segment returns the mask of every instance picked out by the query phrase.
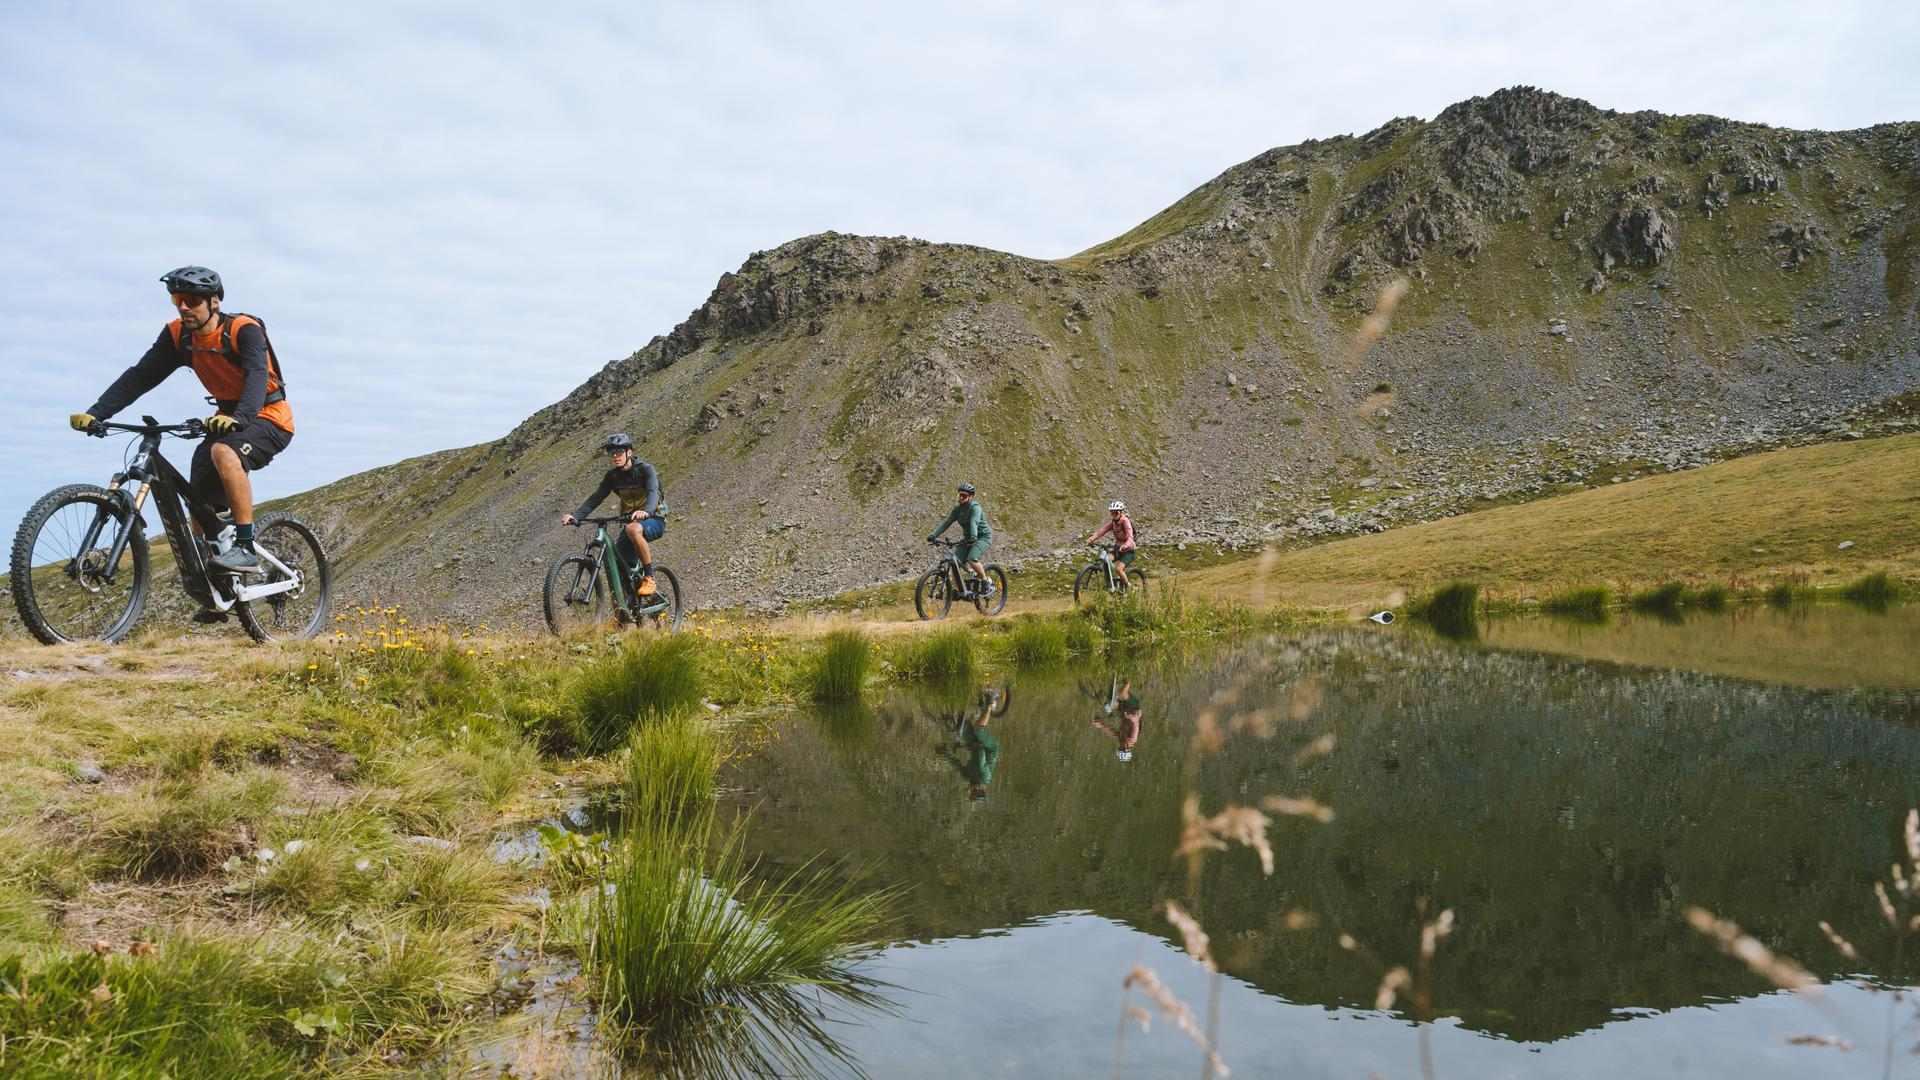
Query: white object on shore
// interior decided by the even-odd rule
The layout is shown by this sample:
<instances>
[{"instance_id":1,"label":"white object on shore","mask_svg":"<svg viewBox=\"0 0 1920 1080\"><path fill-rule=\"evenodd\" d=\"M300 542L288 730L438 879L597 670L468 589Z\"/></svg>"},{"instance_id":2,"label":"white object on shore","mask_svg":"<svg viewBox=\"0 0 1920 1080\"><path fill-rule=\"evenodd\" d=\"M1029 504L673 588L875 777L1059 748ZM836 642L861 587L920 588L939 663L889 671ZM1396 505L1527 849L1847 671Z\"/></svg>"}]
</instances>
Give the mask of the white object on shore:
<instances>
[{"instance_id":1,"label":"white object on shore","mask_svg":"<svg viewBox=\"0 0 1920 1080\"><path fill-rule=\"evenodd\" d=\"M1395 621L1395 616L1391 610L1384 610L1368 616L1369 620L1382 625L1389 625Z\"/></svg>"}]
</instances>

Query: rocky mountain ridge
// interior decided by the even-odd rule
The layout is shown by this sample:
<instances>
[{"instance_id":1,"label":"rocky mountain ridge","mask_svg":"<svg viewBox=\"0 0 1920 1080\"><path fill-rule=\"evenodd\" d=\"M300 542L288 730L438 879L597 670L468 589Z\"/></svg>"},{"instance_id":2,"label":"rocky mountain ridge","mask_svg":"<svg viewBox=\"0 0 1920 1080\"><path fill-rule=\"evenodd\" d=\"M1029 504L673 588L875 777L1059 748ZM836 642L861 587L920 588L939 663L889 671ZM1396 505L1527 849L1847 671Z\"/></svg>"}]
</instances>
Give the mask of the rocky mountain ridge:
<instances>
[{"instance_id":1,"label":"rocky mountain ridge","mask_svg":"<svg viewBox=\"0 0 1920 1080\"><path fill-rule=\"evenodd\" d=\"M980 483L1003 562L1063 547L1095 524L1107 497L1128 499L1149 542L1247 543L1367 530L1802 439L1839 437L1910 425L1920 374L1920 123L1836 133L1791 131L1712 118L1618 113L1525 86L1458 103L1431 120L1396 119L1371 132L1273 149L1230 169L1120 238L1052 262L960 245L823 233L754 254L678 326L604 369L497 441L360 474L291 500L323 526L341 557L348 587L470 617L536 617L540 567L581 539L555 524L604 467L592 449L607 430L630 430L664 475L673 512L662 551L703 605L816 595L912 573L927 558L917 541L944 513L957 478ZM1386 284L1410 283L1384 338L1361 350L1354 336Z\"/></svg>"}]
</instances>

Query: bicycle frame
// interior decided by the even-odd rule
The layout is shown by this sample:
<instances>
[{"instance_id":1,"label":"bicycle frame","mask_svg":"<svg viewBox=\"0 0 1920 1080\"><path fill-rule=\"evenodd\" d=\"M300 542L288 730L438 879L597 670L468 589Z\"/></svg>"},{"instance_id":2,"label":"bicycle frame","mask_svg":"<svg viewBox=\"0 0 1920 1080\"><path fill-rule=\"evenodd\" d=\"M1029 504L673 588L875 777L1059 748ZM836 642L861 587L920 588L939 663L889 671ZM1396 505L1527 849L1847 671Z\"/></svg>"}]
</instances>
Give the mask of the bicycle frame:
<instances>
[{"instance_id":1,"label":"bicycle frame","mask_svg":"<svg viewBox=\"0 0 1920 1080\"><path fill-rule=\"evenodd\" d=\"M631 590L632 584L619 556L617 545L606 529L607 521L616 519L595 519L596 534L588 544L588 551L602 564L613 592L616 605L637 619L667 606L670 602L663 599L644 605L639 603ZM591 591L584 599L591 603L593 597ZM597 580L589 588L597 587Z\"/></svg>"},{"instance_id":2,"label":"bicycle frame","mask_svg":"<svg viewBox=\"0 0 1920 1080\"><path fill-rule=\"evenodd\" d=\"M189 515L198 520L205 535L217 534L221 526L217 515L193 498L189 483L159 451L164 432L152 416L143 416L147 430L134 429L129 425L107 425L120 430L137 430L142 435L139 450L124 472L115 474L107 489L125 513L125 525L117 531L105 563L104 580L111 582L135 529L146 530L141 508L151 494L184 587L193 599L223 612L231 610L236 602L257 600L300 588L304 583L300 576L263 547L256 552L263 561L287 576L281 581L252 585L235 584L230 595L219 587L190 529ZM94 547L110 515L103 509L97 513L74 557L64 571L77 580L81 572L81 561ZM129 495L127 484L137 484L137 489Z\"/></svg>"}]
</instances>

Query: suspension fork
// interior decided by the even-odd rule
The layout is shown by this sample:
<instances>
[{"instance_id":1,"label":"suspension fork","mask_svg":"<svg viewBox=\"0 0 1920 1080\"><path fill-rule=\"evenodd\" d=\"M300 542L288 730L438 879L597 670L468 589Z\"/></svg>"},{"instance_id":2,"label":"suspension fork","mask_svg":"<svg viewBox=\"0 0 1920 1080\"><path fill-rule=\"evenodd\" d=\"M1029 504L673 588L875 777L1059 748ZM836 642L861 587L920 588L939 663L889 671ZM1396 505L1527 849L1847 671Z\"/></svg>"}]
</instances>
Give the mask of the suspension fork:
<instances>
[{"instance_id":1,"label":"suspension fork","mask_svg":"<svg viewBox=\"0 0 1920 1080\"><path fill-rule=\"evenodd\" d=\"M104 565L103 580L110 583L117 574L117 566L129 542L142 504L150 487L149 483L143 482L136 495L129 499L123 486L124 477L116 477L108 489L110 501L122 507L125 515L122 527L116 532ZM66 572L69 577L78 580L82 561L88 552L93 551L107 522L114 515L110 506L98 506L73 558L67 563Z\"/></svg>"}]
</instances>

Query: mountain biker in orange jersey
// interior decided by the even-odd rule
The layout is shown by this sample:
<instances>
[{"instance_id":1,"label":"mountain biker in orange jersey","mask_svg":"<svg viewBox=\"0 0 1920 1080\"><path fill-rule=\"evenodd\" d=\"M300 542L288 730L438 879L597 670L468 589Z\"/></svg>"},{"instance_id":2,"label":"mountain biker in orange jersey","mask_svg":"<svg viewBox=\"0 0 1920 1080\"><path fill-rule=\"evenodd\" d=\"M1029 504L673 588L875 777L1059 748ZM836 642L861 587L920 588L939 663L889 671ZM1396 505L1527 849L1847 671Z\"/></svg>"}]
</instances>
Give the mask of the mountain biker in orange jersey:
<instances>
[{"instance_id":1,"label":"mountain biker in orange jersey","mask_svg":"<svg viewBox=\"0 0 1920 1080\"><path fill-rule=\"evenodd\" d=\"M1112 533L1115 543L1115 554L1113 565L1123 587L1128 584L1127 569L1137 555L1134 524L1128 516L1124 502L1115 500L1108 504L1109 520L1086 541L1090 545L1095 545L1102 537Z\"/></svg>"},{"instance_id":2,"label":"mountain biker in orange jersey","mask_svg":"<svg viewBox=\"0 0 1920 1080\"><path fill-rule=\"evenodd\" d=\"M637 560L640 569L634 590L639 597L652 597L656 591L650 542L663 536L665 510L658 473L652 464L636 459L633 440L625 432L608 436L601 449L610 455L611 466L592 495L573 512L562 516L562 524L571 525L588 514L610 494L618 493L622 513L628 520L621 531L617 543L629 567Z\"/></svg>"},{"instance_id":3,"label":"mountain biker in orange jersey","mask_svg":"<svg viewBox=\"0 0 1920 1080\"><path fill-rule=\"evenodd\" d=\"M951 525L960 524L962 531L962 537L967 543L959 554L968 571L979 584L985 596L992 596L997 587L987 578L983 561L992 539L992 531L987 521L984 509L977 501L975 485L961 482L957 487L959 502L946 518L927 539L931 542L937 540Z\"/></svg>"},{"instance_id":4,"label":"mountain biker in orange jersey","mask_svg":"<svg viewBox=\"0 0 1920 1080\"><path fill-rule=\"evenodd\" d=\"M192 367L218 410L204 421L208 436L197 447L191 460L190 487L201 503L230 509L235 532L234 546L210 559L214 566L233 572L259 571L261 562L254 548L252 491L249 472L265 467L293 439L294 425L283 382L262 324L250 316L220 312L225 290L218 274L204 267L186 265L161 277L179 317L164 327L148 351L116 379L87 411L70 415L73 429L90 432L96 422L107 420L182 367ZM219 534L222 523L194 516L194 528L203 536ZM209 610L200 621L221 621L225 614Z\"/></svg>"}]
</instances>

